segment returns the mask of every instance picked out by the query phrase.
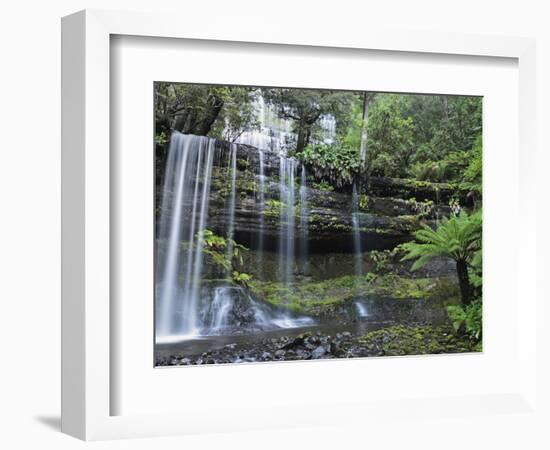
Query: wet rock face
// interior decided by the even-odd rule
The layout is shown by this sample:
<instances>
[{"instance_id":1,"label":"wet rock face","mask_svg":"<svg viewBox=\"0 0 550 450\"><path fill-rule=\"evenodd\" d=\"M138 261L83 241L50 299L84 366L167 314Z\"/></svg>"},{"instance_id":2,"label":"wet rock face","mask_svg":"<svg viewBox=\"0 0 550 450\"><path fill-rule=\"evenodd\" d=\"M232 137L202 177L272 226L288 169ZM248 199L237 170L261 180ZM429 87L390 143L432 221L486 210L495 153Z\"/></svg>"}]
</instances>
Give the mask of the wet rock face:
<instances>
[{"instance_id":1,"label":"wet rock face","mask_svg":"<svg viewBox=\"0 0 550 450\"><path fill-rule=\"evenodd\" d=\"M204 282L201 291L201 308L200 312L201 322L205 328L202 331L206 334L216 334L220 332L228 333L239 330L248 331L252 331L258 328L256 322L255 309L255 305L251 297L241 288L237 286L232 286L222 282Z\"/></svg>"},{"instance_id":2,"label":"wet rock face","mask_svg":"<svg viewBox=\"0 0 550 450\"><path fill-rule=\"evenodd\" d=\"M421 223L429 223L436 218L450 213L450 207L435 204L424 209L420 217L417 202L439 200L444 201L450 196L450 187L443 185L437 187L439 193L436 195L432 184L413 185L407 181L373 178L370 190L362 196L359 218L359 226L361 246L364 250L380 250L393 248L397 245L412 239L412 233L421 227ZM286 205L280 201L281 187L279 183L280 157L270 152L263 151L263 178L260 179L260 152L253 147L238 144L236 148L236 169L234 223L235 239L252 250L258 249L260 229L263 233L262 248L267 251L277 251L282 226L281 211ZM300 191L300 166L298 163L295 184L296 196L293 210L296 227L296 240L306 227L310 253L344 252L349 253L354 251L351 192L327 189L317 182L308 181L304 190ZM208 227L222 235L230 218L228 204L231 193L231 180L230 165L224 156L214 162L208 222ZM307 217L303 221L301 215L301 197L307 202ZM224 151L229 152L230 144L223 144Z\"/></svg>"},{"instance_id":3,"label":"wet rock face","mask_svg":"<svg viewBox=\"0 0 550 450\"><path fill-rule=\"evenodd\" d=\"M255 299L242 287L226 281L204 281L201 290L201 304L199 313L202 325L201 333L205 335L227 335L244 334L252 332L266 331L281 328L278 324L285 323L291 325L295 322L313 323L313 320L305 316L297 316Z\"/></svg>"},{"instance_id":4,"label":"wet rock face","mask_svg":"<svg viewBox=\"0 0 550 450\"><path fill-rule=\"evenodd\" d=\"M229 143L219 141L217 155L213 162L207 226L218 234L224 235L229 221L229 201L231 194L231 167L230 160L231 148L235 149L236 169L234 224L234 239L253 250L258 250L260 243L260 229L263 233L262 250L276 251L283 224L280 215L281 207L287 206L280 203L281 188L279 181L281 157L267 150L262 152L263 170L264 176L260 180L260 152L256 148L246 145ZM455 192L452 186L448 185L375 177L369 180L367 191L360 196L359 221L359 237L363 251L391 249L401 243L411 240L414 232L424 223L431 224L436 218L451 214L448 202ZM296 227L296 240L307 224L309 253L354 252L351 191L345 188L339 190L329 189L309 179L303 195L307 203L307 218L301 221L300 166L297 162L298 173L295 178L295 202L293 210Z\"/></svg>"},{"instance_id":5,"label":"wet rock face","mask_svg":"<svg viewBox=\"0 0 550 450\"><path fill-rule=\"evenodd\" d=\"M355 256L351 259L349 254L341 253L326 252L322 253L309 254L306 268L303 264L296 264L294 275L297 280L314 281L320 281L330 278L335 278L355 273ZM454 261L448 258L437 258L429 262L423 267L413 272L409 271L413 261L401 261L398 254L391 263L391 271L399 276L423 278L432 277L456 277L456 265ZM245 265L248 269L248 273L252 274L254 278L269 281L278 281L279 257L275 252L261 252L250 250L243 255ZM368 252L361 254L361 262L364 273L376 272L377 268Z\"/></svg>"},{"instance_id":6,"label":"wet rock face","mask_svg":"<svg viewBox=\"0 0 550 450\"><path fill-rule=\"evenodd\" d=\"M361 320L362 316L361 311L362 307L370 320L379 321L386 321L390 319L396 322L407 322L439 324L444 323L447 319L446 311L441 301L433 299L397 299L380 297L378 298L356 299L351 302L347 312L352 320Z\"/></svg>"}]
</instances>

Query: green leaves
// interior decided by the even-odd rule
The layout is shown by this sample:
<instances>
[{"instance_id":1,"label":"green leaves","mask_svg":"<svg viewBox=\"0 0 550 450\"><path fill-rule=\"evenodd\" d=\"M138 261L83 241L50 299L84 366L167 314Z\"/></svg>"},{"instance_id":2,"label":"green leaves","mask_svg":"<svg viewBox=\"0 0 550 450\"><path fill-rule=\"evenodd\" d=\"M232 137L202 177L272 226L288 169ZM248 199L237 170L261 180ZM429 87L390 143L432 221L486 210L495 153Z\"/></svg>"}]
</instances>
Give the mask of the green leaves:
<instances>
[{"instance_id":1,"label":"green leaves","mask_svg":"<svg viewBox=\"0 0 550 450\"><path fill-rule=\"evenodd\" d=\"M361 164L358 149L337 143L331 145L323 144L308 145L302 152L295 156L310 168L318 179L327 179L335 183L339 186L352 183L356 175L359 173Z\"/></svg>"},{"instance_id":2,"label":"green leaves","mask_svg":"<svg viewBox=\"0 0 550 450\"><path fill-rule=\"evenodd\" d=\"M401 260L416 260L411 269L416 270L422 267L429 261L435 257L442 256L451 258L457 261L465 261L469 262L477 251L481 249L482 227L481 210L471 215L461 212L459 215L448 218L443 218L435 230L425 225L422 229L418 231L415 235L417 242L411 242L400 245L407 253Z\"/></svg>"},{"instance_id":3,"label":"green leaves","mask_svg":"<svg viewBox=\"0 0 550 450\"><path fill-rule=\"evenodd\" d=\"M397 177L401 177L406 175L411 158L416 150L413 135L415 128L413 118L405 115L407 106L410 101L409 96L398 94L378 94L373 100L369 110L368 125L368 137L366 149L367 153L366 160L368 174Z\"/></svg>"},{"instance_id":4,"label":"green leaves","mask_svg":"<svg viewBox=\"0 0 550 450\"><path fill-rule=\"evenodd\" d=\"M417 270L437 256L452 258L456 263L457 273L461 291L462 303L469 304L472 299L473 290L469 278L468 265L473 263L474 257L481 256L482 226L482 212L480 210L470 216L462 211L459 215L448 218L444 218L435 230L427 226L415 233L417 242L409 242L399 246L407 253L401 260L415 260L412 266L412 270ZM479 281L481 284L481 273L479 272ZM481 267L481 260L478 265Z\"/></svg>"},{"instance_id":5,"label":"green leaves","mask_svg":"<svg viewBox=\"0 0 550 450\"><path fill-rule=\"evenodd\" d=\"M482 146L481 135L479 135L472 150L468 153L470 158L469 163L464 172L463 179L460 185L460 188L470 192L474 197L481 198L482 190Z\"/></svg>"},{"instance_id":6,"label":"green leaves","mask_svg":"<svg viewBox=\"0 0 550 450\"><path fill-rule=\"evenodd\" d=\"M251 280L252 280L252 276L246 273L242 273L235 270L232 274L232 278L234 282L248 288Z\"/></svg>"},{"instance_id":7,"label":"green leaves","mask_svg":"<svg viewBox=\"0 0 550 450\"><path fill-rule=\"evenodd\" d=\"M200 232L200 239L202 239L204 246L211 249L224 249L227 245L227 240L222 237L214 234L211 230L206 229Z\"/></svg>"},{"instance_id":8,"label":"green leaves","mask_svg":"<svg viewBox=\"0 0 550 450\"><path fill-rule=\"evenodd\" d=\"M455 331L458 332L462 331L472 339L477 341L481 338L482 332L482 305L481 301L474 301L473 303L465 307L457 305L451 305L447 307L447 312Z\"/></svg>"},{"instance_id":9,"label":"green leaves","mask_svg":"<svg viewBox=\"0 0 550 450\"><path fill-rule=\"evenodd\" d=\"M238 267L243 266L243 252L248 250L246 247L229 238L224 238L207 229L203 229L198 235L203 247L203 254L208 258L210 263L221 271L226 273ZM243 278L241 282L248 282L250 278L247 279Z\"/></svg>"}]
</instances>

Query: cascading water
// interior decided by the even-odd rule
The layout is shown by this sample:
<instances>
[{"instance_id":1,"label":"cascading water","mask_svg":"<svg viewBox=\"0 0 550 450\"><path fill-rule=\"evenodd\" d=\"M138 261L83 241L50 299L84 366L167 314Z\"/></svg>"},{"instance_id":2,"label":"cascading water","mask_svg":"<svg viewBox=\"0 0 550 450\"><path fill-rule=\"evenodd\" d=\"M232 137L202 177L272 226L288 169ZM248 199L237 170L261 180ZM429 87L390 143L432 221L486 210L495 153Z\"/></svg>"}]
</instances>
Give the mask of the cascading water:
<instances>
[{"instance_id":1,"label":"cascading water","mask_svg":"<svg viewBox=\"0 0 550 450\"><path fill-rule=\"evenodd\" d=\"M158 335L194 334L198 331L197 314L198 299L202 269L202 244L196 232L205 228L207 215L213 157L216 149L215 140L206 137L186 136L179 133L172 134L166 169L161 204L161 215L158 233L159 243L158 256L156 326ZM182 240L189 244L181 252L180 245ZM178 280L181 273L185 274L183 284Z\"/></svg>"},{"instance_id":2,"label":"cascading water","mask_svg":"<svg viewBox=\"0 0 550 450\"><path fill-rule=\"evenodd\" d=\"M173 132L168 152L161 198L161 212L157 233L156 342L167 342L179 338L235 332L297 327L312 324L312 319L293 315L270 307L252 298L245 289L228 281L221 285L205 285L202 279L203 273L204 246L201 233L207 228L211 190L213 166L226 164L230 187L225 206L226 223L222 234L228 239L226 258L230 258L233 252L233 242L235 231L235 222L238 146L232 143L228 148L214 139ZM285 282L290 283L294 272L295 260L294 240L296 224L294 216L296 160L281 156L281 199L284 210L281 215L281 244L282 256L281 265ZM263 150L259 154L260 165L258 178L260 208L264 208L265 177ZM263 240L263 218L259 233ZM260 254L263 247L263 241L260 246Z\"/></svg>"},{"instance_id":3,"label":"cascading water","mask_svg":"<svg viewBox=\"0 0 550 450\"><path fill-rule=\"evenodd\" d=\"M357 314L359 318L365 318L369 316L368 311L366 305L360 302L355 302L355 306Z\"/></svg>"},{"instance_id":4,"label":"cascading water","mask_svg":"<svg viewBox=\"0 0 550 450\"><path fill-rule=\"evenodd\" d=\"M322 138L322 142L329 145L334 143L336 134L336 121L333 115L323 115L320 119L320 125L323 131Z\"/></svg>"},{"instance_id":5,"label":"cascading water","mask_svg":"<svg viewBox=\"0 0 550 450\"><path fill-rule=\"evenodd\" d=\"M202 335L207 336L230 334L236 331L241 332L245 330L253 331L258 330L264 331L282 328L293 328L313 324L313 319L303 316L293 316L282 311L278 311L267 305L254 300L241 286L226 286L215 287L210 299L205 302L200 312L200 316L203 323Z\"/></svg>"},{"instance_id":6,"label":"cascading water","mask_svg":"<svg viewBox=\"0 0 550 450\"><path fill-rule=\"evenodd\" d=\"M280 226L279 249L279 271L281 279L287 286L292 284L295 264L295 251L294 247L295 239L295 214L294 210L295 200L295 186L296 160L292 158L288 158L281 156L280 159L279 186L280 194Z\"/></svg>"},{"instance_id":7,"label":"cascading water","mask_svg":"<svg viewBox=\"0 0 550 450\"><path fill-rule=\"evenodd\" d=\"M302 163L301 167L300 184L300 257L302 264L302 271L305 275L308 271L308 224L309 213L307 199L307 176L305 167Z\"/></svg>"},{"instance_id":8,"label":"cascading water","mask_svg":"<svg viewBox=\"0 0 550 450\"><path fill-rule=\"evenodd\" d=\"M273 106L267 105L261 95L257 95L253 107L259 120L259 128L245 131L239 136L235 142L253 146L261 150L266 150L277 154L286 155L288 147L292 142L296 140L296 136L291 130L292 124L291 120L279 118Z\"/></svg>"},{"instance_id":9,"label":"cascading water","mask_svg":"<svg viewBox=\"0 0 550 450\"><path fill-rule=\"evenodd\" d=\"M257 129L247 130L240 134L235 142L242 144L250 145L262 150L267 150L280 155L286 156L290 147L297 141L297 135L293 130L293 120L279 117L274 106L266 103L262 95L258 91L253 106L260 125ZM316 143L333 144L336 136L336 122L335 117L329 114L321 115L319 122L320 128L316 138L312 138L311 142Z\"/></svg>"},{"instance_id":10,"label":"cascading water","mask_svg":"<svg viewBox=\"0 0 550 450\"><path fill-rule=\"evenodd\" d=\"M234 224L235 216L235 209L236 173L236 165L237 147L235 144L231 144L230 149L230 154L228 170L228 177L231 181L230 194L229 194L227 215L228 219L227 230L227 235L228 243L226 251L226 256L228 260L231 260L233 253ZM227 274L229 276L229 270Z\"/></svg>"},{"instance_id":11,"label":"cascading water","mask_svg":"<svg viewBox=\"0 0 550 450\"><path fill-rule=\"evenodd\" d=\"M258 150L259 164L258 182L259 186L257 199L259 204L257 208L259 216L258 242L258 273L263 276L263 260L264 238L264 221L265 199L265 170L264 151L260 149Z\"/></svg>"},{"instance_id":12,"label":"cascading water","mask_svg":"<svg viewBox=\"0 0 550 450\"><path fill-rule=\"evenodd\" d=\"M353 242L354 246L354 259L355 273L357 276L361 276L363 271L362 264L362 253L361 242L360 229L359 206L359 202L356 184L354 182L352 190L352 212L351 216L352 222Z\"/></svg>"},{"instance_id":13,"label":"cascading water","mask_svg":"<svg viewBox=\"0 0 550 450\"><path fill-rule=\"evenodd\" d=\"M209 329L214 332L222 330L223 328L227 326L229 312L233 306L233 299L229 287L225 286L222 286L215 289L213 299L208 306L207 315L209 319Z\"/></svg>"}]
</instances>

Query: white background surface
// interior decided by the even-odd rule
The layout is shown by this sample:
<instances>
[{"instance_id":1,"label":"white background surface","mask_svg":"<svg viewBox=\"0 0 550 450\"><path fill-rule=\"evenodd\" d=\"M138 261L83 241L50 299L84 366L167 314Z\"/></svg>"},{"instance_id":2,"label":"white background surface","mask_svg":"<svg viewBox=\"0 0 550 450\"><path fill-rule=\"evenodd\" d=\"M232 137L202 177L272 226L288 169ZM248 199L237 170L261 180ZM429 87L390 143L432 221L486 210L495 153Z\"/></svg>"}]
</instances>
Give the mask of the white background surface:
<instances>
[{"instance_id":1,"label":"white background surface","mask_svg":"<svg viewBox=\"0 0 550 450\"><path fill-rule=\"evenodd\" d=\"M59 433L59 178L60 132L59 128L60 44L59 17L86 7L144 10L163 9L180 11L183 27L186 20L204 20L204 27L216 27L218 23L231 21L231 15L250 16L250 27L260 28L268 23L280 24L282 34L287 27L324 26L328 32L337 33L340 27L368 27L370 23L384 23L393 28L531 36L538 37L538 92L539 166L542 170L539 183L541 223L548 201L544 193L550 157L541 150L550 148L548 138L543 135L549 124L550 43L549 14L543 9L544 1L464 1L456 2L426 1L378 1L301 2L280 0L276 2L210 1L204 3L177 1L62 1L44 2L23 0L2 6L0 13L1 52L0 57L1 152L0 179L2 196L0 301L4 307L0 316L1 353L0 390L0 446L4 448L46 448L69 449L90 445L101 449L170 447L231 448L341 448L348 446L363 448L483 448L548 448L547 426L550 421L548 417L535 421L526 416L503 415L473 419L442 418L425 422L406 417L400 427L369 424L293 430L85 444ZM542 376L548 381L547 345L540 348ZM541 226L540 240L541 254L549 249L546 234ZM542 303L539 315L548 317L548 306ZM539 336L547 342L548 332L541 328ZM543 380L542 396L549 394ZM541 257L538 270L545 271Z\"/></svg>"}]
</instances>

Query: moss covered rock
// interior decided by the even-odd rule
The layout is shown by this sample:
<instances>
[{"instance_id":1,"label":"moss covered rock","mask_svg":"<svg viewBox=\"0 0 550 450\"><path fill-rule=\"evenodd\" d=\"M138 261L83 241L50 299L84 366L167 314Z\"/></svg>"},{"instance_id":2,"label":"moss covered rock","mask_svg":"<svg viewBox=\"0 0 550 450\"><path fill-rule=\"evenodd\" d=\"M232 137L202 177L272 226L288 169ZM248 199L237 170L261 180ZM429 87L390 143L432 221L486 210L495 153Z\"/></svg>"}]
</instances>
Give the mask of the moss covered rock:
<instances>
[{"instance_id":1,"label":"moss covered rock","mask_svg":"<svg viewBox=\"0 0 550 450\"><path fill-rule=\"evenodd\" d=\"M358 345L365 348L370 354L374 354L378 356L395 356L429 354L476 352L482 351L481 344L473 341L465 337L454 334L452 328L445 326L426 326L412 327L400 325L381 329L370 332L356 339Z\"/></svg>"},{"instance_id":2,"label":"moss covered rock","mask_svg":"<svg viewBox=\"0 0 550 450\"><path fill-rule=\"evenodd\" d=\"M287 308L294 312L302 313L318 317L351 320L355 318L356 302L365 302L377 319L384 320L401 318L422 319L424 312L437 311L437 316L445 317L444 305L456 303L458 298L458 288L455 279L450 277L426 278L411 278L390 274L377 276L372 274L362 276L350 275L319 281L303 281L288 285L278 282L253 280L250 287L254 296L274 306Z\"/></svg>"}]
</instances>

